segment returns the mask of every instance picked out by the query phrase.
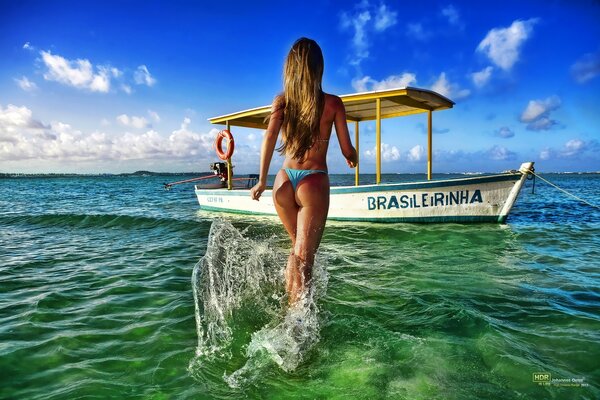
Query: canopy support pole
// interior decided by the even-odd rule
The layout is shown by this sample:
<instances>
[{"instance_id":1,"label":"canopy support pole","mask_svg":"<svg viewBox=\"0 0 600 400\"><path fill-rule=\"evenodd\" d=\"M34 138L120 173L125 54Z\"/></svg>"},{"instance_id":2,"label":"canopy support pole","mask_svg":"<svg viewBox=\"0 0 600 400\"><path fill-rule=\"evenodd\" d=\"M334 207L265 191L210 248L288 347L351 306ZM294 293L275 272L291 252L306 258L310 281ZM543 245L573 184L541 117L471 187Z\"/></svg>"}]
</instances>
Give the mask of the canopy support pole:
<instances>
[{"instance_id":1,"label":"canopy support pole","mask_svg":"<svg viewBox=\"0 0 600 400\"><path fill-rule=\"evenodd\" d=\"M432 112L430 109L428 112L428 155L427 172L428 180L432 180Z\"/></svg>"},{"instance_id":2,"label":"canopy support pole","mask_svg":"<svg viewBox=\"0 0 600 400\"><path fill-rule=\"evenodd\" d=\"M227 186L228 190L232 190L233 189L232 178L232 165L231 158L230 156L227 160L227 178L228 176L227 182ZM230 122L226 120L226 128L230 133ZM228 146L231 146L231 143L228 143Z\"/></svg>"},{"instance_id":3,"label":"canopy support pole","mask_svg":"<svg viewBox=\"0 0 600 400\"><path fill-rule=\"evenodd\" d=\"M355 169L355 186L359 186L359 153L360 155L359 146L359 121L355 121L355 140L357 156L357 161Z\"/></svg>"},{"instance_id":4,"label":"canopy support pole","mask_svg":"<svg viewBox=\"0 0 600 400\"><path fill-rule=\"evenodd\" d=\"M376 184L379 184L381 181L381 99L377 97L376 102Z\"/></svg>"}]
</instances>

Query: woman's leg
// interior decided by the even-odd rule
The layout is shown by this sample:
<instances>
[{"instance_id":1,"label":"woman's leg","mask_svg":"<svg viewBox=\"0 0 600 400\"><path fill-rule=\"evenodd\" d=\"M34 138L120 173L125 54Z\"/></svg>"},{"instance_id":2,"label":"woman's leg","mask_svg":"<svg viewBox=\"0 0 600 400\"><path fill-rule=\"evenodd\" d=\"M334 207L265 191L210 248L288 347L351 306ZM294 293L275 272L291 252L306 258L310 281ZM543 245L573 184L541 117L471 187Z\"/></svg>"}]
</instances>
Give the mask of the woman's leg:
<instances>
[{"instance_id":1,"label":"woman's leg","mask_svg":"<svg viewBox=\"0 0 600 400\"><path fill-rule=\"evenodd\" d=\"M296 202L294 190L285 171L280 170L275 179L273 190L273 199L276 210L292 242L292 251L288 258L287 266L285 271L286 287L286 292L290 295L297 283L295 278L299 275L298 271L297 260L294 254L294 248L296 240L296 232L299 207Z\"/></svg>"},{"instance_id":2,"label":"woman's leg","mask_svg":"<svg viewBox=\"0 0 600 400\"><path fill-rule=\"evenodd\" d=\"M273 200L277 213L290 237L293 249L296 240L297 220L299 207L296 202L295 195L292 185L287 175L284 170L280 170L277 175L273 187Z\"/></svg>"},{"instance_id":3,"label":"woman's leg","mask_svg":"<svg viewBox=\"0 0 600 400\"><path fill-rule=\"evenodd\" d=\"M330 188L328 174L316 173L306 177L298 184L295 196L296 204L300 207L297 213L296 232L294 251L296 268L291 279L293 283L290 294L290 303L294 303L299 299L312 277L312 269L315 255L321 240L325 225L329 207L329 196Z\"/></svg>"},{"instance_id":4,"label":"woman's leg","mask_svg":"<svg viewBox=\"0 0 600 400\"><path fill-rule=\"evenodd\" d=\"M312 270L315 254L319 246L324 229L329 206L329 179L327 174L317 173L307 176L299 182L295 193L285 171L280 170L276 178L273 189L273 197L276 210L292 242L293 250L288 259L286 271L286 291L288 292L290 304L298 300L312 276Z\"/></svg>"}]
</instances>

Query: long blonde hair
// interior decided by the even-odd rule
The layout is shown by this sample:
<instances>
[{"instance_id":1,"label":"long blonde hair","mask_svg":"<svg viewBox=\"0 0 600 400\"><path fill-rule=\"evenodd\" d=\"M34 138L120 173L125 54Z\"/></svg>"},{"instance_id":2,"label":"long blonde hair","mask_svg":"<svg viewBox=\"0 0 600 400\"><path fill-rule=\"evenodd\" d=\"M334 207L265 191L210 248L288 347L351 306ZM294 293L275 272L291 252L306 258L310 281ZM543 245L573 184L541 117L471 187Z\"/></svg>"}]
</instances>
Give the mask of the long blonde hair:
<instances>
[{"instance_id":1,"label":"long blonde hair","mask_svg":"<svg viewBox=\"0 0 600 400\"><path fill-rule=\"evenodd\" d=\"M322 90L322 78L324 67L324 62L322 52L318 44L313 40L302 37L294 43L286 59L283 74L284 87L283 98L279 103L284 107L284 114L282 126L282 143L278 150L281 154L286 154L295 159L302 160L307 152L313 145L318 137L320 122L324 106L324 94Z\"/></svg>"}]
</instances>

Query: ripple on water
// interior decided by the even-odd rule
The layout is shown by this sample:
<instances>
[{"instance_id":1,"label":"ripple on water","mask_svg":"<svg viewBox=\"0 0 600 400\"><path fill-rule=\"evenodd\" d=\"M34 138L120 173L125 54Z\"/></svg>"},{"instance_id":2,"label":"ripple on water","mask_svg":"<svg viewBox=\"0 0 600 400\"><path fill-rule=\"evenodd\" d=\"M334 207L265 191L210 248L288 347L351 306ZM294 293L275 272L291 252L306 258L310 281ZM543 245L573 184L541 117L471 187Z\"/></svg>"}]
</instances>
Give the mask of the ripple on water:
<instances>
[{"instance_id":1,"label":"ripple on water","mask_svg":"<svg viewBox=\"0 0 600 400\"><path fill-rule=\"evenodd\" d=\"M530 381L532 372L547 371L557 378L582 378L590 384L598 383L600 274L595 261L600 251L598 212L554 196L541 186L535 195L523 191L507 225L433 225L328 223L319 255L318 301L306 316L317 318L304 329L295 329L293 314L286 311L282 272L289 249L288 239L276 218L227 217L218 246L207 244L213 214L199 212L191 188L162 192L162 178L112 178L15 181L0 202L12 205L0 214L0 398L136 398L405 398L484 399L600 398L599 388L542 388ZM193 266L206 253L231 262L209 264L221 276L240 276L242 285L229 282L219 294L228 315L223 326L231 330L230 341L212 356L200 355L207 343L199 343L191 278ZM600 191L585 177L560 178L567 187L593 199ZM319 340L304 340L303 333Z\"/></svg>"}]
</instances>

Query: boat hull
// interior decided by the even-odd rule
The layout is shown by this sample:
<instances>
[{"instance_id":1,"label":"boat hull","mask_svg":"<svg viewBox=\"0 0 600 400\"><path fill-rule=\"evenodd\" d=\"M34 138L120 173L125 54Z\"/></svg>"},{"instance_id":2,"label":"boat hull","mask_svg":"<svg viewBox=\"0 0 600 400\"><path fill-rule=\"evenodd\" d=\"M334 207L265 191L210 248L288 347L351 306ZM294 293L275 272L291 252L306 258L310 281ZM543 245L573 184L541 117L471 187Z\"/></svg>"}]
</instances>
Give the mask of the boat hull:
<instances>
[{"instance_id":1,"label":"boat hull","mask_svg":"<svg viewBox=\"0 0 600 400\"><path fill-rule=\"evenodd\" d=\"M520 170L496 175L410 183L397 183L373 185L338 187L331 187L330 204L328 219L354 221L434 223L445 222L491 222L504 223L516 199L533 163L522 163ZM203 189L196 186L196 194L201 209L205 210L260 215L276 215L271 190L265 191L259 201L252 201L249 189Z\"/></svg>"}]
</instances>

